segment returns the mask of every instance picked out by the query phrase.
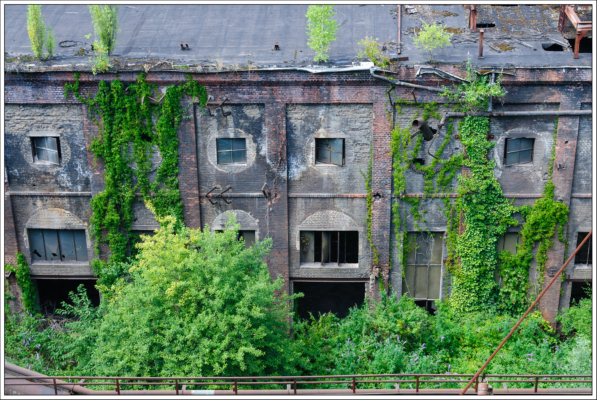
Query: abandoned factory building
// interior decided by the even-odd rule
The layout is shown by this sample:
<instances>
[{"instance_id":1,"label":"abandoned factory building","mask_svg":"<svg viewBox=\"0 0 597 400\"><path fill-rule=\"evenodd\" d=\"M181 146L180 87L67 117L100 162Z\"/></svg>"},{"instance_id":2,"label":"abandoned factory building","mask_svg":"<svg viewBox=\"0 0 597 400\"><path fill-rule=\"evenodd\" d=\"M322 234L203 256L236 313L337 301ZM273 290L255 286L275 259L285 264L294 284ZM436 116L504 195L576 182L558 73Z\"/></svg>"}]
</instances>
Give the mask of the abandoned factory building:
<instances>
[{"instance_id":1,"label":"abandoned factory building","mask_svg":"<svg viewBox=\"0 0 597 400\"><path fill-rule=\"evenodd\" d=\"M306 5L133 5L118 9L120 31L107 73L91 73L91 40L85 37L94 28L86 5L43 5L45 23L52 25L58 44L54 59L39 61L30 56L25 5L5 5L4 178L4 261L15 264L17 252L25 256L42 307L49 312L83 282L95 303L99 302L91 260L111 256L106 245L96 254L90 228L91 200L105 189L103 160L95 158L89 146L99 131L86 106L71 94L64 96L64 84L74 84L76 72L84 95L97 93L99 81L132 84L142 73L164 93L167 86L185 81L188 75L205 87L210 100L205 108L193 103L178 128L178 176L185 224L192 228L224 229L230 211L235 215L246 243L272 237L274 246L266 260L272 277L283 276L288 291L306 293L299 301L299 313L333 311L341 315L368 296L377 297L390 286L398 297L406 293L431 312L437 300L451 296L452 275L447 266L446 232L459 220L443 213L445 196L456 201L459 170L442 196L426 192L422 165L463 152L457 115L437 131L438 140L424 141L404 172L406 187L397 193L391 149L392 131L399 126L418 136L413 120L423 115L425 105L436 107L425 115L427 125L435 130L454 102L441 94L443 87L455 88L466 79L466 59L479 74L501 80L506 96L492 100L488 140L496 144L487 154L495 163L494 174L504 194L517 207L541 199L547 181L553 179L556 199L570 207L567 228L568 248L555 237L543 271L546 278L559 268L592 228L592 31L576 35L581 24L571 22L570 13L585 22L593 19L591 6L448 6L334 5L339 28L326 64L313 62L314 52L307 46ZM588 241L540 303L541 312L552 322L558 309L568 307L592 281L592 243ZM444 24L452 34L449 45L430 55L413 44L423 22ZM377 39L390 64L382 69L357 56L357 43L366 37ZM160 227L142 201L134 201L131 233L151 233ZM515 252L522 225L509 227L497 247ZM535 258L529 271L530 286L550 280L539 278ZM418 246L417 251L404 251L398 232ZM153 152L150 179L163 160L158 150ZM420 198L421 219L411 210L413 198ZM396 212L406 219L396 233ZM440 150L449 125L453 134ZM549 164L555 145L552 179ZM499 114L513 111L525 114L516 116Z\"/></svg>"}]
</instances>

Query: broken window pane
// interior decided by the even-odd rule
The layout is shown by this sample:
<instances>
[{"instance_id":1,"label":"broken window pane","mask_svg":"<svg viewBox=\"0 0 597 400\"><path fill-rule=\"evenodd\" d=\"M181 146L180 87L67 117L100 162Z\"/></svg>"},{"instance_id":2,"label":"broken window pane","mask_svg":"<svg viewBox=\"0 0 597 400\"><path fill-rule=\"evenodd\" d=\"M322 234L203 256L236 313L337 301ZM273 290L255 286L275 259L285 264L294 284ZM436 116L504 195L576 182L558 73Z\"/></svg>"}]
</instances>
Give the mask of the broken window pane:
<instances>
[{"instance_id":1,"label":"broken window pane","mask_svg":"<svg viewBox=\"0 0 597 400\"><path fill-rule=\"evenodd\" d=\"M341 166L343 165L343 158L341 153L336 153L332 152L331 155L331 163L336 165Z\"/></svg>"},{"instance_id":2,"label":"broken window pane","mask_svg":"<svg viewBox=\"0 0 597 400\"><path fill-rule=\"evenodd\" d=\"M41 137L37 138L32 138L33 149L34 153L34 161L38 161L49 162L55 164L59 164L59 142L58 138L52 137Z\"/></svg>"},{"instance_id":3,"label":"broken window pane","mask_svg":"<svg viewBox=\"0 0 597 400\"><path fill-rule=\"evenodd\" d=\"M317 151L317 162L324 163L330 163L331 160L330 151L325 149L318 148Z\"/></svg>"},{"instance_id":4,"label":"broken window pane","mask_svg":"<svg viewBox=\"0 0 597 400\"><path fill-rule=\"evenodd\" d=\"M87 246L85 232L84 230L71 230L29 229L28 231L31 248L31 253L32 261L61 261L66 262L79 261L88 261Z\"/></svg>"},{"instance_id":5,"label":"broken window pane","mask_svg":"<svg viewBox=\"0 0 597 400\"><path fill-rule=\"evenodd\" d=\"M29 229L29 245L30 243L32 261L42 260L46 260L45 252L45 248L43 240L43 235L41 230L35 229Z\"/></svg>"},{"instance_id":6,"label":"broken window pane","mask_svg":"<svg viewBox=\"0 0 597 400\"><path fill-rule=\"evenodd\" d=\"M46 259L47 261L60 260L59 251L58 239L56 230L43 230L44 243L45 245Z\"/></svg>"},{"instance_id":7,"label":"broken window pane","mask_svg":"<svg viewBox=\"0 0 597 400\"><path fill-rule=\"evenodd\" d=\"M329 250L330 236L330 232L322 232L322 257L321 262L324 263L330 262L329 259Z\"/></svg>"},{"instance_id":8,"label":"broken window pane","mask_svg":"<svg viewBox=\"0 0 597 400\"><path fill-rule=\"evenodd\" d=\"M405 275L405 279L403 282L403 293L407 294L410 297L414 297L415 274L415 266L413 265L408 265L406 266Z\"/></svg>"},{"instance_id":9,"label":"broken window pane","mask_svg":"<svg viewBox=\"0 0 597 400\"><path fill-rule=\"evenodd\" d=\"M300 245L301 263L310 263L314 262L314 242L315 244L314 236L314 232L300 232Z\"/></svg>"}]
</instances>

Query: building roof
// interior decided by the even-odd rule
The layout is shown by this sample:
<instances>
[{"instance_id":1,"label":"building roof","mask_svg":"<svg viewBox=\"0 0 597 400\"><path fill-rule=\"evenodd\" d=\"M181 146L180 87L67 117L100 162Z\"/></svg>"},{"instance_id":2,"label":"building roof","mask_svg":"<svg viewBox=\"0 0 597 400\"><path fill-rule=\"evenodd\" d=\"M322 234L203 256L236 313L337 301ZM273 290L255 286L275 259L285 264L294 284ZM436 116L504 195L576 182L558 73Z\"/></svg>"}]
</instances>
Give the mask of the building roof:
<instances>
[{"instance_id":1,"label":"building roof","mask_svg":"<svg viewBox=\"0 0 597 400\"><path fill-rule=\"evenodd\" d=\"M189 71L223 70L272 67L285 67L317 65L313 60L315 53L307 46L306 19L307 5L254 5L250 4L190 5L136 5L121 5L118 14L120 29L112 61L118 70L169 70L182 66L190 66ZM396 44L398 31L397 7L392 5L343 5L334 5L339 26L336 41L332 43L328 62L318 66L335 67L351 66L357 60L358 42L365 37L377 38L386 45L386 54L392 58L409 57L403 64L420 64L429 61L428 53L415 47L413 40L423 22L445 24L453 34L450 46L436 51L433 57L436 62L446 64L461 64L469 56L475 65L498 67L529 67L592 66L592 54L581 53L579 59L574 59L567 40L558 31L558 6L501 6L479 5L477 22L496 26L485 28L484 59L478 59L478 33L468 30L468 10L461 5L419 5L402 7L402 51L398 56ZM56 57L47 61L32 60L26 21L27 5L5 5L5 51L6 71L90 70L91 45L94 37L94 29L87 5L43 5L42 10L46 24L53 28L57 43ZM565 47L565 51L548 51L544 49L554 44ZM188 42L190 50L181 50L180 42ZM280 51L273 50L277 41Z\"/></svg>"}]
</instances>

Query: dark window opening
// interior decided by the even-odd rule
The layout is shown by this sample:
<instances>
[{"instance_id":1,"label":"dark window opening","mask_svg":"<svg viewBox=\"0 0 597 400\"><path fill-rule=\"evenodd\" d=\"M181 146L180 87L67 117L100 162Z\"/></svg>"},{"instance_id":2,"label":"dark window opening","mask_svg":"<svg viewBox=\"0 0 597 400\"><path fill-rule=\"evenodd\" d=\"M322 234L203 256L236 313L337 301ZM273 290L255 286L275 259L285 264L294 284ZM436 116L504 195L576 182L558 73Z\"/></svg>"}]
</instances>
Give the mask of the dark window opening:
<instances>
[{"instance_id":1,"label":"dark window opening","mask_svg":"<svg viewBox=\"0 0 597 400\"><path fill-rule=\"evenodd\" d=\"M331 164L342 166L344 165L344 139L315 139L316 145L316 163Z\"/></svg>"},{"instance_id":2,"label":"dark window opening","mask_svg":"<svg viewBox=\"0 0 597 400\"><path fill-rule=\"evenodd\" d=\"M245 244L245 248L248 248L254 245L256 240L256 231L254 230L239 230L237 234L237 240L239 240L242 238ZM215 233L224 232L221 230L216 230Z\"/></svg>"},{"instance_id":3,"label":"dark window opening","mask_svg":"<svg viewBox=\"0 0 597 400\"><path fill-rule=\"evenodd\" d=\"M421 166L425 165L425 160L422 158L416 158L413 160L413 164L416 165L421 165Z\"/></svg>"},{"instance_id":4,"label":"dark window opening","mask_svg":"<svg viewBox=\"0 0 597 400\"><path fill-rule=\"evenodd\" d=\"M155 235L155 231L149 230L131 230L129 234L129 240L126 253L126 257L135 257L139 253L139 249L135 246L139 243L143 242L142 234L150 237Z\"/></svg>"},{"instance_id":5,"label":"dark window opening","mask_svg":"<svg viewBox=\"0 0 597 400\"><path fill-rule=\"evenodd\" d=\"M28 230L32 262L41 261L84 262L88 261L87 244L84 230L61 230L39 229L30 229Z\"/></svg>"},{"instance_id":6,"label":"dark window opening","mask_svg":"<svg viewBox=\"0 0 597 400\"><path fill-rule=\"evenodd\" d=\"M570 306L577 304L580 300L590 298L591 288L591 281L586 281L584 282L571 282L572 285L571 290Z\"/></svg>"},{"instance_id":7,"label":"dark window opening","mask_svg":"<svg viewBox=\"0 0 597 400\"><path fill-rule=\"evenodd\" d=\"M564 47L558 44L552 43L544 43L543 42L542 47L545 51L563 51L565 50Z\"/></svg>"},{"instance_id":8,"label":"dark window opening","mask_svg":"<svg viewBox=\"0 0 597 400\"><path fill-rule=\"evenodd\" d=\"M426 311L432 315L434 315L437 310L437 308L434 300L415 300L415 305L425 309L425 311Z\"/></svg>"},{"instance_id":9,"label":"dark window opening","mask_svg":"<svg viewBox=\"0 0 597 400\"><path fill-rule=\"evenodd\" d=\"M358 263L359 248L358 245L358 231L300 231L301 263Z\"/></svg>"},{"instance_id":10,"label":"dark window opening","mask_svg":"<svg viewBox=\"0 0 597 400\"><path fill-rule=\"evenodd\" d=\"M584 37L583 37L580 42L579 49L579 53L592 53L592 38ZM575 38L573 39L567 39L573 49L574 49L576 40Z\"/></svg>"},{"instance_id":11,"label":"dark window opening","mask_svg":"<svg viewBox=\"0 0 597 400\"><path fill-rule=\"evenodd\" d=\"M360 306L363 302L365 297L365 283L359 282L293 282L294 293L304 293L304 297L295 300L295 307L300 318L310 320L309 311L315 318L320 314L331 312L340 318L346 317L349 313L349 309L356 306Z\"/></svg>"},{"instance_id":12,"label":"dark window opening","mask_svg":"<svg viewBox=\"0 0 597 400\"><path fill-rule=\"evenodd\" d=\"M242 164L246 163L246 139L242 138L243 139L217 139L217 164Z\"/></svg>"},{"instance_id":13,"label":"dark window opening","mask_svg":"<svg viewBox=\"0 0 597 400\"><path fill-rule=\"evenodd\" d=\"M440 298L441 271L443 247L443 233L437 232L411 232L407 234L407 241L405 251L407 254L407 259L403 281L403 293L414 299L416 303L428 310L435 309L434 303L429 302Z\"/></svg>"},{"instance_id":14,"label":"dark window opening","mask_svg":"<svg viewBox=\"0 0 597 400\"><path fill-rule=\"evenodd\" d=\"M517 253L517 244L521 244L521 235L517 232L510 232L506 233L498 239L497 248L498 254L502 251L507 250L514 255ZM503 287L503 280L499 273L499 263L494 270L494 278L497 284L501 287Z\"/></svg>"},{"instance_id":15,"label":"dark window opening","mask_svg":"<svg viewBox=\"0 0 597 400\"><path fill-rule=\"evenodd\" d=\"M516 139L506 139L505 151L504 158L504 164L507 165L521 164L532 163L533 159L534 139L526 138L518 138Z\"/></svg>"},{"instance_id":16,"label":"dark window opening","mask_svg":"<svg viewBox=\"0 0 597 400\"><path fill-rule=\"evenodd\" d=\"M477 28L491 28L495 27L495 23L489 22L478 22L476 25Z\"/></svg>"},{"instance_id":17,"label":"dark window opening","mask_svg":"<svg viewBox=\"0 0 597 400\"><path fill-rule=\"evenodd\" d=\"M592 265L592 235L583 245L575 255L575 264ZM584 232L579 232L577 236L577 242L576 246L580 245L580 243L584 240L588 233Z\"/></svg>"},{"instance_id":18,"label":"dark window opening","mask_svg":"<svg viewBox=\"0 0 597 400\"><path fill-rule=\"evenodd\" d=\"M72 305L73 303L69 295L70 292L77 294L77 289L79 285L83 284L87 294L93 306L99 306L100 300L99 292L95 287L96 280L69 280L47 279L35 279L39 297L39 302L43 315L54 314L57 309L64 309L62 303L65 302Z\"/></svg>"},{"instance_id":19,"label":"dark window opening","mask_svg":"<svg viewBox=\"0 0 597 400\"><path fill-rule=\"evenodd\" d=\"M33 157L34 162L45 162L59 165L61 157L60 151L59 138L57 137L35 137L31 138L31 142Z\"/></svg>"}]
</instances>

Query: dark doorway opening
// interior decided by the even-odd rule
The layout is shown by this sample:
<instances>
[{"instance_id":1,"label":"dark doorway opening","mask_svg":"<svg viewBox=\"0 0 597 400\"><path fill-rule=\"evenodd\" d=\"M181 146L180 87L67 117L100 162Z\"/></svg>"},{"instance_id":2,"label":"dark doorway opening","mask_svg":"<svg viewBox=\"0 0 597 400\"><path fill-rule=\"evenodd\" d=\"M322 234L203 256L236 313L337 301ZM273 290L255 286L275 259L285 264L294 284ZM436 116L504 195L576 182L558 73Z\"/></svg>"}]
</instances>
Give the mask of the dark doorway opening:
<instances>
[{"instance_id":1,"label":"dark doorway opening","mask_svg":"<svg viewBox=\"0 0 597 400\"><path fill-rule=\"evenodd\" d=\"M543 42L542 47L545 51L563 51L565 50L564 47L558 44L552 43L544 43Z\"/></svg>"},{"instance_id":2,"label":"dark doorway opening","mask_svg":"<svg viewBox=\"0 0 597 400\"><path fill-rule=\"evenodd\" d=\"M294 293L304 293L304 297L295 300L295 307L301 319L310 319L309 312L311 312L315 318L320 314L324 314L330 311L340 318L347 317L350 307L359 306L363 303L365 295L365 282L294 282Z\"/></svg>"},{"instance_id":3,"label":"dark doorway opening","mask_svg":"<svg viewBox=\"0 0 597 400\"><path fill-rule=\"evenodd\" d=\"M590 298L591 282L587 281L582 282L572 282L571 294L570 305L571 306L578 303L581 299Z\"/></svg>"},{"instance_id":4,"label":"dark doorway opening","mask_svg":"<svg viewBox=\"0 0 597 400\"><path fill-rule=\"evenodd\" d=\"M71 292L77 293L77 287L82 283L93 306L98 306L100 302L99 291L94 287L96 280L73 280L37 279L36 283L39 297L39 301L42 313L46 315L55 313L56 309L63 309L62 303L65 302L72 304L69 294Z\"/></svg>"},{"instance_id":5,"label":"dark doorway opening","mask_svg":"<svg viewBox=\"0 0 597 400\"><path fill-rule=\"evenodd\" d=\"M489 22L478 22L476 25L477 28L491 28L495 27L495 23Z\"/></svg>"},{"instance_id":6,"label":"dark doorway opening","mask_svg":"<svg viewBox=\"0 0 597 400\"><path fill-rule=\"evenodd\" d=\"M592 38L583 37L580 42L579 49L579 53L592 53ZM575 38L573 39L567 39L573 49L574 49L576 40Z\"/></svg>"}]
</instances>

